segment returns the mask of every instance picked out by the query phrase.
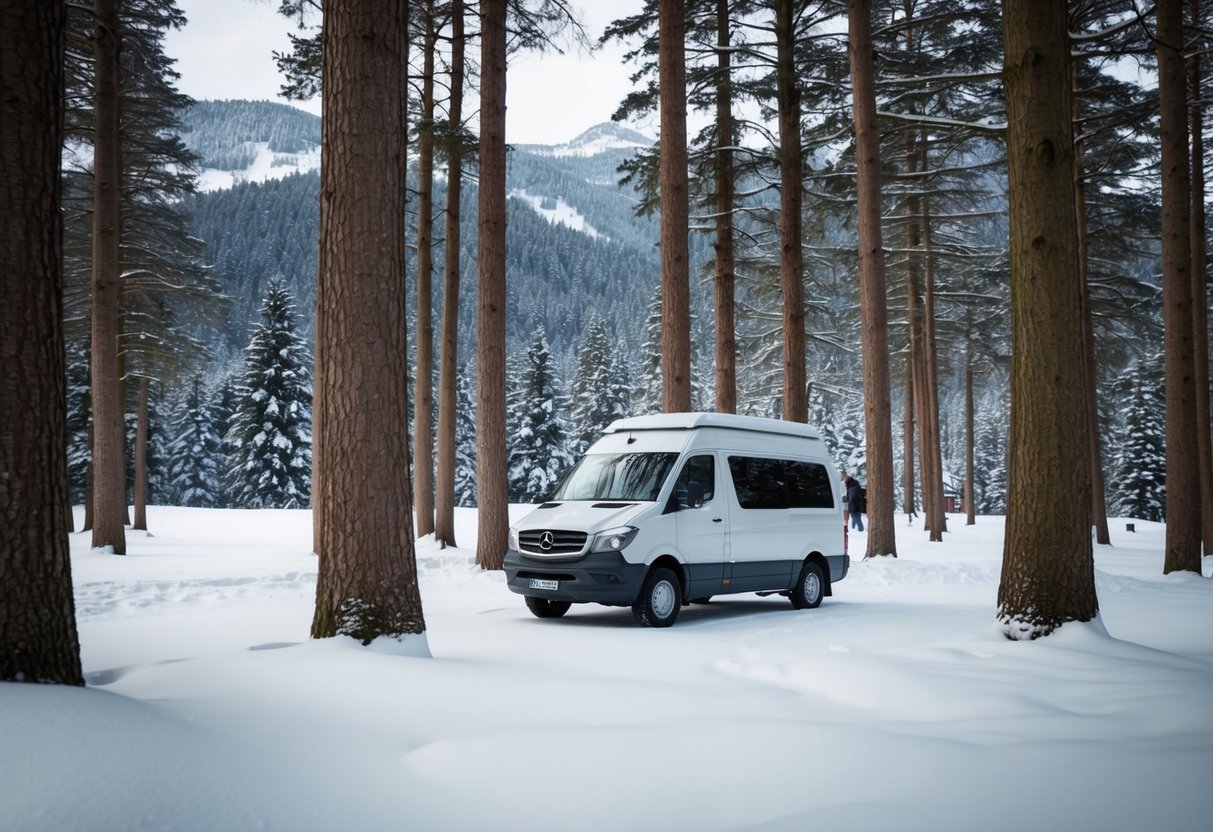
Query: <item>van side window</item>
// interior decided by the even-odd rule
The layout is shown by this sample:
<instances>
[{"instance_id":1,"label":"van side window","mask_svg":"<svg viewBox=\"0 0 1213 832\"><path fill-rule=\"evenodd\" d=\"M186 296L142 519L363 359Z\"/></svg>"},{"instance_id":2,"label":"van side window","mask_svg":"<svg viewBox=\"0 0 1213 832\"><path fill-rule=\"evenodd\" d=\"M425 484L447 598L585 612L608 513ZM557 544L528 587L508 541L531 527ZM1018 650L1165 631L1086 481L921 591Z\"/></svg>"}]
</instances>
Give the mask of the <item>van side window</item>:
<instances>
[{"instance_id":1,"label":"van side window","mask_svg":"<svg viewBox=\"0 0 1213 832\"><path fill-rule=\"evenodd\" d=\"M739 505L743 509L830 508L834 508L834 499L827 470L823 464L801 461L729 456L728 463Z\"/></svg>"},{"instance_id":2,"label":"van side window","mask_svg":"<svg viewBox=\"0 0 1213 832\"><path fill-rule=\"evenodd\" d=\"M783 509L788 507L782 460L730 456L728 460L730 471L740 507L744 509Z\"/></svg>"},{"instance_id":3,"label":"van side window","mask_svg":"<svg viewBox=\"0 0 1213 832\"><path fill-rule=\"evenodd\" d=\"M692 481L698 482L703 488L705 504L711 501L714 495L714 457L710 455L700 455L689 458L684 465L675 484L675 493L681 505L686 506L687 485Z\"/></svg>"},{"instance_id":4,"label":"van side window","mask_svg":"<svg viewBox=\"0 0 1213 832\"><path fill-rule=\"evenodd\" d=\"M834 508L834 500L828 474L823 464L798 461L785 461L785 471L787 478L789 508Z\"/></svg>"}]
</instances>

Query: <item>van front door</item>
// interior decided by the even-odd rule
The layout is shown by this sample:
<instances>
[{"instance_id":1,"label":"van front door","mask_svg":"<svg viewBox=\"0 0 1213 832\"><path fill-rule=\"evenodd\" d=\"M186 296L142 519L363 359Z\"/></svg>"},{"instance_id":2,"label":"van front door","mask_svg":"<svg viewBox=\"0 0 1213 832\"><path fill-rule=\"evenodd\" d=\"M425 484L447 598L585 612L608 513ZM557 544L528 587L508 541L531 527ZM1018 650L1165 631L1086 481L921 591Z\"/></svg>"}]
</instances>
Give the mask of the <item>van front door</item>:
<instances>
[{"instance_id":1,"label":"van front door","mask_svg":"<svg viewBox=\"0 0 1213 832\"><path fill-rule=\"evenodd\" d=\"M674 503L677 546L685 559L689 582L688 597L692 599L704 598L721 593L728 542L728 520L725 501L719 491L716 460L714 454L697 454L686 459L676 481L672 499ZM688 504L688 493L691 482L697 483L702 490L703 504L697 507Z\"/></svg>"}]
</instances>

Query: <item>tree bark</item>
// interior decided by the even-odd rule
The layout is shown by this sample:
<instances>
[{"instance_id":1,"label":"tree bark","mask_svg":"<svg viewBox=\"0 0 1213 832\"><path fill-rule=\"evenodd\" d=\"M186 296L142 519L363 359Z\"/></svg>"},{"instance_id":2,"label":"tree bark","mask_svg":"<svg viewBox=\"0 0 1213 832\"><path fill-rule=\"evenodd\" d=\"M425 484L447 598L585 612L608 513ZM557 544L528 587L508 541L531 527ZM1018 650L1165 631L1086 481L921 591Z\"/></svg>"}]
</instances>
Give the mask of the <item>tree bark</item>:
<instances>
[{"instance_id":1,"label":"tree bark","mask_svg":"<svg viewBox=\"0 0 1213 832\"><path fill-rule=\"evenodd\" d=\"M418 196L417 255L417 329L415 354L416 368L414 376L414 488L418 538L435 532L433 414L433 376L432 273L434 122L434 85L436 38L432 0L421 4L424 24L421 118L418 133Z\"/></svg>"},{"instance_id":2,"label":"tree bark","mask_svg":"<svg viewBox=\"0 0 1213 832\"><path fill-rule=\"evenodd\" d=\"M407 446L406 351L403 230L405 225L407 5L391 0L348 0L325 9L320 256L323 292L318 307L318 379L321 384L321 479L325 492L319 507L319 571L312 637L349 635L365 644L380 636L399 639L425 630L416 572Z\"/></svg>"},{"instance_id":3,"label":"tree bark","mask_svg":"<svg viewBox=\"0 0 1213 832\"><path fill-rule=\"evenodd\" d=\"M132 528L147 531L148 472L147 467L147 456L149 421L149 381L147 376L139 376L137 420L134 454L133 519Z\"/></svg>"},{"instance_id":4,"label":"tree bark","mask_svg":"<svg viewBox=\"0 0 1213 832\"><path fill-rule=\"evenodd\" d=\"M1201 96L1201 59L1198 53L1189 58L1188 73L1192 105L1189 114L1191 141L1191 203L1190 230L1196 414L1201 501L1203 553L1213 552L1213 438L1210 433L1207 285L1206 218L1204 203L1205 191L1203 133L1203 106ZM1190 0L1190 17L1195 23L1199 18L1199 0Z\"/></svg>"},{"instance_id":5,"label":"tree bark","mask_svg":"<svg viewBox=\"0 0 1213 832\"><path fill-rule=\"evenodd\" d=\"M915 395L912 362L907 348L907 362L905 372L903 428L903 509L910 523L916 515L915 474Z\"/></svg>"},{"instance_id":6,"label":"tree bark","mask_svg":"<svg viewBox=\"0 0 1213 832\"><path fill-rule=\"evenodd\" d=\"M506 208L506 0L481 0L481 57L480 146L477 371L478 375L477 432L477 491L478 517L477 564L485 569L503 570L509 528L505 422Z\"/></svg>"},{"instance_id":7,"label":"tree bark","mask_svg":"<svg viewBox=\"0 0 1213 832\"><path fill-rule=\"evenodd\" d=\"M717 0L718 70L716 86L716 127L718 144L715 169L716 191L714 300L716 325L715 376L716 411L735 414L737 405L736 390L735 293L734 206L733 129L729 9L729 0Z\"/></svg>"},{"instance_id":8,"label":"tree bark","mask_svg":"<svg viewBox=\"0 0 1213 832\"><path fill-rule=\"evenodd\" d=\"M0 364L5 369L5 394L0 397L0 549L0 680L83 685L67 535L67 467L66 364L63 334L63 288L60 156L63 138L65 5L61 2L0 1L0 65L5 66L4 93L0 98L0 240Z\"/></svg>"},{"instance_id":9,"label":"tree bark","mask_svg":"<svg viewBox=\"0 0 1213 832\"><path fill-rule=\"evenodd\" d=\"M927 518L929 540L941 543L946 527L946 506L944 494L939 398L938 365L935 326L934 253L932 247L932 230L928 198L923 198L924 283L923 312L924 403L926 459L928 466L924 467L924 489L930 487L932 494L932 508ZM926 136L921 140L922 170L926 170Z\"/></svg>"},{"instance_id":10,"label":"tree bark","mask_svg":"<svg viewBox=\"0 0 1213 832\"><path fill-rule=\"evenodd\" d=\"M115 554L125 554L126 497L122 382L119 369L119 338L121 320L120 239L121 205L121 154L119 120L119 56L121 40L119 28L118 0L97 0L94 6L93 42L95 75L94 104L94 192L92 248L91 363L94 436L93 458L94 486L94 511L92 541L93 549L107 548Z\"/></svg>"},{"instance_id":11,"label":"tree bark","mask_svg":"<svg viewBox=\"0 0 1213 832\"><path fill-rule=\"evenodd\" d=\"M965 455L966 473L964 491L964 501L966 516L966 525L975 525L976 510L975 505L975 433L973 379L973 362L971 341L966 350L965 395Z\"/></svg>"},{"instance_id":12,"label":"tree bark","mask_svg":"<svg viewBox=\"0 0 1213 832\"><path fill-rule=\"evenodd\" d=\"M658 0L659 31L660 163L660 238L662 293L662 406L664 412L686 412L691 410L689 271L689 210L686 126L687 98L685 75L685 0Z\"/></svg>"},{"instance_id":13,"label":"tree bark","mask_svg":"<svg viewBox=\"0 0 1213 832\"><path fill-rule=\"evenodd\" d=\"M1161 121L1163 318L1164 322L1166 407L1166 533L1164 573L1180 570L1201 572L1201 537L1199 452L1196 402L1192 296L1186 79L1183 53L1182 0L1161 0L1157 5L1157 51Z\"/></svg>"},{"instance_id":14,"label":"tree bark","mask_svg":"<svg viewBox=\"0 0 1213 832\"><path fill-rule=\"evenodd\" d=\"M1096 541L1103 546L1111 543L1107 519L1104 478L1102 468L1098 410L1097 369L1093 317L1090 298L1088 247L1088 231L1084 169L1085 148L1080 140L1075 145L1074 184L1075 193L1078 265L1081 280L1084 336L1084 347L1082 358L1086 365L1087 383L1084 391L1090 450L1092 489L1091 522L1095 529ZM1079 82L1076 67L1071 67L1072 97L1072 118L1075 125L1080 123L1080 111L1077 101ZM1076 24L1072 29L1079 30Z\"/></svg>"},{"instance_id":15,"label":"tree bark","mask_svg":"<svg viewBox=\"0 0 1213 832\"><path fill-rule=\"evenodd\" d=\"M876 111L872 49L870 0L852 0L848 3L849 45L856 141L857 197L866 446L868 470L868 497L869 515L867 556L896 556L894 520L893 473L885 268L882 236L879 139Z\"/></svg>"},{"instance_id":16,"label":"tree bark","mask_svg":"<svg viewBox=\"0 0 1213 832\"><path fill-rule=\"evenodd\" d=\"M464 6L462 0L452 2L451 86L448 109L450 137L447 148L448 167L447 196L444 225L445 243L444 289L440 352L437 460L437 482L435 494L435 540L442 546L456 546L454 523L455 435L457 401L456 386L458 343L458 316L461 272L460 231L462 168L463 157L462 114L465 55Z\"/></svg>"},{"instance_id":17,"label":"tree bark","mask_svg":"<svg viewBox=\"0 0 1213 832\"><path fill-rule=\"evenodd\" d=\"M800 122L800 99L795 60L795 0L775 0L776 71L778 112L780 185L780 269L783 306L783 419L807 423L806 357L802 235L802 207L803 179Z\"/></svg>"},{"instance_id":18,"label":"tree bark","mask_svg":"<svg viewBox=\"0 0 1213 832\"><path fill-rule=\"evenodd\" d=\"M1075 418L1084 406L1085 363L1075 358L1082 355L1081 283L1077 265L1067 18L1066 0L1003 0L1005 53L1004 76L1008 116L1008 137L1012 328L1011 407L1007 516L997 615L1006 637L1023 640L1045 636L1067 621L1089 621L1098 614L1091 540L1088 525L1091 490L1086 418Z\"/></svg>"}]
</instances>

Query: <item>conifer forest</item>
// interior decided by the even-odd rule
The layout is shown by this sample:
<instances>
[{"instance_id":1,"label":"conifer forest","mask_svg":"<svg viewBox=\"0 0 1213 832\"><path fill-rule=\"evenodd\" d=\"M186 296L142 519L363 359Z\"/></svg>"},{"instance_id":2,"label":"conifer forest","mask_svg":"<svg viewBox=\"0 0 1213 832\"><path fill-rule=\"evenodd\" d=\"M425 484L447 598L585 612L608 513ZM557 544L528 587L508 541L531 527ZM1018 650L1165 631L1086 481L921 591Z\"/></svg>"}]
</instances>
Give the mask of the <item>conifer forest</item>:
<instances>
[{"instance_id":1,"label":"conifer forest","mask_svg":"<svg viewBox=\"0 0 1213 832\"><path fill-rule=\"evenodd\" d=\"M59 534L81 504L95 545L124 553L123 527L146 528L146 505L315 509L316 551L344 559L342 504L382 489L404 494L382 529L409 513L405 548L428 533L453 544L452 507L480 508L479 564L500 569L506 503L541 502L605 426L624 416L675 410L718 411L808 422L822 433L837 467L869 488L868 556L896 556L896 534L941 535L981 513L1008 516L1000 611L1009 633L1026 617L1034 636L1098 610L1089 580L1091 542L1107 542L1109 516L1168 522L1165 571L1196 570L1213 534L1203 123L1211 11L1197 0L965 0L650 0L601 36L627 48L633 88L609 122L542 144L504 145L504 97L511 59L520 52L592 47L571 3L560 0L281 0L281 13L296 25L292 52L275 55L290 96L324 99L325 119L269 101L195 101L180 93L164 35L186 23L174 0L3 0L4 30L20 17L33 35L2 37L6 75L28 58L23 78L4 78L2 215L5 239L32 241L5 254L4 392L50 390L33 424L5 411L5 466L18 470L17 448L44 442L45 454L21 464L67 472L40 500L59 503L38 534ZM369 599L323 566L314 635L420 632L425 625L406 599ZM389 442L397 480L358 491L353 434ZM53 312L41 334L19 324L40 303ZM63 303L27 294L47 274ZM397 245L376 245L372 223L399 231ZM36 253L28 227L60 228ZM1072 569L1036 583L1046 559ZM15 174L41 166L44 180L26 186ZM374 46L355 45L371 19ZM59 345L31 359L36 342ZM627 125L661 124L653 136Z\"/></svg>"}]
</instances>

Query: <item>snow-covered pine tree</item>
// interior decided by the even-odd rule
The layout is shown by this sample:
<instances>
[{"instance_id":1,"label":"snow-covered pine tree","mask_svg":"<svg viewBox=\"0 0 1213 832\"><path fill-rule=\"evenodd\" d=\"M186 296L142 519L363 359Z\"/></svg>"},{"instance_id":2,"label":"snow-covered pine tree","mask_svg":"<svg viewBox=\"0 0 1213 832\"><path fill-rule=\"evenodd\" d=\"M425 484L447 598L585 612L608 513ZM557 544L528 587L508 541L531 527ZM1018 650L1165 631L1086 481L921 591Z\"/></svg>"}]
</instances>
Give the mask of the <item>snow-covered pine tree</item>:
<instances>
[{"instance_id":1,"label":"snow-covered pine tree","mask_svg":"<svg viewBox=\"0 0 1213 832\"><path fill-rule=\"evenodd\" d=\"M1164 521L1166 504L1166 464L1164 440L1165 434L1163 396L1159 381L1162 377L1161 360L1156 357L1153 361L1138 362L1128 374L1128 390L1121 412L1121 440L1114 464L1113 510L1119 515L1152 521Z\"/></svg>"},{"instance_id":2,"label":"snow-covered pine tree","mask_svg":"<svg viewBox=\"0 0 1213 832\"><path fill-rule=\"evenodd\" d=\"M579 455L600 436L605 427L615 420L628 415L628 389L622 382L605 325L597 313L592 313L584 331L577 357L577 366L571 398L571 413L573 429L572 453Z\"/></svg>"},{"instance_id":3,"label":"snow-covered pine tree","mask_svg":"<svg viewBox=\"0 0 1213 832\"><path fill-rule=\"evenodd\" d=\"M234 506L250 508L302 508L310 505L312 385L310 375L311 357L303 339L296 332L294 304L284 279L277 275L270 282L261 311L262 323L255 328L245 354L245 370L238 386L238 403L227 436L229 493Z\"/></svg>"},{"instance_id":4,"label":"snow-covered pine tree","mask_svg":"<svg viewBox=\"0 0 1213 832\"><path fill-rule=\"evenodd\" d=\"M1006 392L984 396L982 404L975 409L975 452L974 498L977 513L985 515L1003 515L1006 510L1006 439L1009 429L1009 410Z\"/></svg>"},{"instance_id":5,"label":"snow-covered pine tree","mask_svg":"<svg viewBox=\"0 0 1213 832\"><path fill-rule=\"evenodd\" d=\"M476 398L474 384L476 376L474 366L464 367L457 377L455 443L456 462L454 486L454 505L462 507L474 507L476 503L476 491L477 487L476 470L477 461L476 450Z\"/></svg>"},{"instance_id":6,"label":"snow-covered pine tree","mask_svg":"<svg viewBox=\"0 0 1213 832\"><path fill-rule=\"evenodd\" d=\"M167 466L168 501L175 505L197 507L216 507L222 505L220 467L222 439L215 429L215 414L200 375L195 375L188 392L180 400L174 423L174 434L167 448L168 461Z\"/></svg>"},{"instance_id":7,"label":"snow-covered pine tree","mask_svg":"<svg viewBox=\"0 0 1213 832\"><path fill-rule=\"evenodd\" d=\"M631 398L631 412L640 415L660 413L662 409L661 362L661 330L660 285L649 302L645 333L645 341L640 353L640 361Z\"/></svg>"},{"instance_id":8,"label":"snow-covered pine tree","mask_svg":"<svg viewBox=\"0 0 1213 832\"><path fill-rule=\"evenodd\" d=\"M90 386L87 347L83 341L73 339L67 341L66 352L67 385L66 389L68 441L67 452L68 480L70 500L74 504L81 504L86 500L87 481L91 459L89 440L89 429L91 422Z\"/></svg>"},{"instance_id":9,"label":"snow-covered pine tree","mask_svg":"<svg viewBox=\"0 0 1213 832\"><path fill-rule=\"evenodd\" d=\"M507 465L510 502L535 502L546 498L573 462L569 446L565 397L558 387L550 352L542 327L535 330L530 347L514 376L507 414L507 434L509 443Z\"/></svg>"}]
</instances>

